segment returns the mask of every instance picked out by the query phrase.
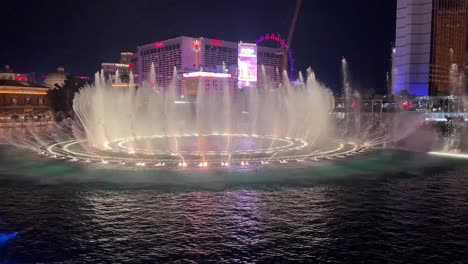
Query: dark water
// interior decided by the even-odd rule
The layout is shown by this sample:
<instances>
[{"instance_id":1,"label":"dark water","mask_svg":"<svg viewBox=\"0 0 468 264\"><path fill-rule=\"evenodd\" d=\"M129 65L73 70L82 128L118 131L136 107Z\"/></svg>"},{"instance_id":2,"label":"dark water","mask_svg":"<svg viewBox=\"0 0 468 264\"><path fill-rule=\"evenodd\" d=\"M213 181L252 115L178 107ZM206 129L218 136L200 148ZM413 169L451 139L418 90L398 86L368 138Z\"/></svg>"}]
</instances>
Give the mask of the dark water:
<instances>
[{"instance_id":1,"label":"dark water","mask_svg":"<svg viewBox=\"0 0 468 264\"><path fill-rule=\"evenodd\" d=\"M145 171L117 171L76 167L61 162L38 160L11 150L3 150L0 174L0 232L18 232L18 236L0 245L0 263L168 263L285 263L289 262L338 263L468 263L468 167L465 161L435 159L424 155L399 152L376 152L361 158L309 168L288 168L263 171L240 171L204 173L199 171L182 173Z\"/></svg>"}]
</instances>

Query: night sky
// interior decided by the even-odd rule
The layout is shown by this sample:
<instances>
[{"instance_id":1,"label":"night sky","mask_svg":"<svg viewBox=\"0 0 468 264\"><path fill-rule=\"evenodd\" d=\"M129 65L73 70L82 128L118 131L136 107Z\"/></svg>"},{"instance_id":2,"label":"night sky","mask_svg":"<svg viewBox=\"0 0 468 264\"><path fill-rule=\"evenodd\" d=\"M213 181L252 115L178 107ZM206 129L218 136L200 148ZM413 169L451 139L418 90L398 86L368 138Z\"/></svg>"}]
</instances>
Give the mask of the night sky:
<instances>
[{"instance_id":1,"label":"night sky","mask_svg":"<svg viewBox=\"0 0 468 264\"><path fill-rule=\"evenodd\" d=\"M136 46L183 35L188 36L214 38L230 41L254 42L259 36L268 33L279 33L286 39L293 14L295 5L295 0L261 0L213 1L209 0L189 1L184 0L110 1L106 0L92 1L10 1L1 3L2 31L0 45L0 65L8 64L17 72L37 72L39 82L42 74L54 71L59 65L63 65L67 72L90 76L99 69L102 62L118 62L121 51L136 51ZM385 92L385 74L389 70L390 58L390 43L394 41L396 0L325 0L304 0L301 9L292 46L296 69L305 70L309 65L315 70L317 78L335 90L340 89L341 83L340 60L343 55L349 60L353 86L362 90L372 88L380 92Z\"/></svg>"}]
</instances>

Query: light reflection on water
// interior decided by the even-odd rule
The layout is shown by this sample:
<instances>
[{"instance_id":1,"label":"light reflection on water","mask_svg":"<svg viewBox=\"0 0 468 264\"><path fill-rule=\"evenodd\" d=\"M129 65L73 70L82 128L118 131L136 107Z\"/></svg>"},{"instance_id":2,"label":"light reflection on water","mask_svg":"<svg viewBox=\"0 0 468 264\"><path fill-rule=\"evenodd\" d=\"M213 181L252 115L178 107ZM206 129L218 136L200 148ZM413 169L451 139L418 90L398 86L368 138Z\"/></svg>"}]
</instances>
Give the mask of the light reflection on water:
<instances>
[{"instance_id":1,"label":"light reflection on water","mask_svg":"<svg viewBox=\"0 0 468 264\"><path fill-rule=\"evenodd\" d=\"M402 153L388 156L382 153L365 161L357 160L305 170L275 169L260 172L212 173L193 173L179 174L167 172L93 170L31 159L26 156L4 158L0 171L0 232L18 232L19 236L0 247L0 262L18 262L141 263L186 261L199 262L291 262L295 261L348 263L363 261L375 263L413 263L464 262L467 255L468 182L466 164L449 161L431 160L421 164L421 156L406 156ZM378 174L389 163L400 169ZM420 166L430 164L435 165L430 169Z\"/></svg>"}]
</instances>

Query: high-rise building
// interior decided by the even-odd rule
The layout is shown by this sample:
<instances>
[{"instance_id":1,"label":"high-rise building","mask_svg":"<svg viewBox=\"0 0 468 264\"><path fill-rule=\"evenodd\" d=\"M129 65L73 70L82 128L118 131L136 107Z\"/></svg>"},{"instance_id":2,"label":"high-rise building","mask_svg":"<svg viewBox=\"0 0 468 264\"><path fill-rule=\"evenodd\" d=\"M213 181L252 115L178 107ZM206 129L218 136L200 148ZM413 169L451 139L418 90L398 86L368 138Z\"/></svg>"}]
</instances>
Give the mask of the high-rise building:
<instances>
[{"instance_id":1,"label":"high-rise building","mask_svg":"<svg viewBox=\"0 0 468 264\"><path fill-rule=\"evenodd\" d=\"M448 94L450 87L449 75L451 65L455 63L461 70L467 62L468 54L468 0L397 0L396 38L394 86L393 92L397 94L403 90L407 90L410 94L419 95L441 95Z\"/></svg>"},{"instance_id":2,"label":"high-rise building","mask_svg":"<svg viewBox=\"0 0 468 264\"><path fill-rule=\"evenodd\" d=\"M175 38L139 46L137 51L138 57L132 59L136 63L134 67L134 72L139 77L138 82L141 83L150 80L151 64L154 64L156 75L156 85L162 87L167 87L173 79L174 71L175 67L180 74L191 72L203 71L212 72L226 72L232 75L234 79L237 79L238 49L238 43L202 37L198 38L182 36ZM276 48L264 47L258 46L258 60L259 82L262 78L262 64L265 71L273 83L280 83L282 68L282 53L277 52ZM177 84L182 92L181 82L179 80Z\"/></svg>"}]
</instances>

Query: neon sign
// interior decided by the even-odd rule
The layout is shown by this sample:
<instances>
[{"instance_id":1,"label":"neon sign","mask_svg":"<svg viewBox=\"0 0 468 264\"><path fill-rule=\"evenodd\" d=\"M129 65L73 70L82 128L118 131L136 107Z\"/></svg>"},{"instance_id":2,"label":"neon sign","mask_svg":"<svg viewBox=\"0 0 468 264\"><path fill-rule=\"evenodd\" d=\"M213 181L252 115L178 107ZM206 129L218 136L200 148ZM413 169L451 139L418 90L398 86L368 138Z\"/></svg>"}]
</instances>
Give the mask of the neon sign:
<instances>
[{"instance_id":1,"label":"neon sign","mask_svg":"<svg viewBox=\"0 0 468 264\"><path fill-rule=\"evenodd\" d=\"M224 42L225 41L215 39L211 39L211 44L217 46L223 46Z\"/></svg>"},{"instance_id":2,"label":"neon sign","mask_svg":"<svg viewBox=\"0 0 468 264\"><path fill-rule=\"evenodd\" d=\"M257 45L265 41L271 40L272 41L278 42L282 47L288 54L290 69L290 79L292 79L293 75L294 66L294 62L291 51L290 51L288 46L285 40L274 34L269 34L271 35L266 34L265 36L261 36L256 42Z\"/></svg>"},{"instance_id":3,"label":"neon sign","mask_svg":"<svg viewBox=\"0 0 468 264\"><path fill-rule=\"evenodd\" d=\"M193 43L193 51L197 53L198 52L199 52L201 48L200 43L198 39L195 39Z\"/></svg>"},{"instance_id":4,"label":"neon sign","mask_svg":"<svg viewBox=\"0 0 468 264\"><path fill-rule=\"evenodd\" d=\"M154 46L157 48L159 48L164 47L164 43L162 42L156 42Z\"/></svg>"},{"instance_id":5,"label":"neon sign","mask_svg":"<svg viewBox=\"0 0 468 264\"><path fill-rule=\"evenodd\" d=\"M244 43L240 42L238 45L238 81L239 81L238 85L240 88L245 87L251 87L256 85L257 77L257 48L256 44L248 43Z\"/></svg>"},{"instance_id":6,"label":"neon sign","mask_svg":"<svg viewBox=\"0 0 468 264\"><path fill-rule=\"evenodd\" d=\"M17 75L15 76L15 80L20 81L27 81L27 78L25 76Z\"/></svg>"},{"instance_id":7,"label":"neon sign","mask_svg":"<svg viewBox=\"0 0 468 264\"><path fill-rule=\"evenodd\" d=\"M209 77L226 78L231 78L231 74L223 73L205 72L192 72L188 73L184 73L183 76L184 77L188 78L193 77Z\"/></svg>"},{"instance_id":8,"label":"neon sign","mask_svg":"<svg viewBox=\"0 0 468 264\"><path fill-rule=\"evenodd\" d=\"M240 51L240 55L243 56L249 56L254 55L255 51L255 49L250 47L242 47Z\"/></svg>"}]
</instances>

